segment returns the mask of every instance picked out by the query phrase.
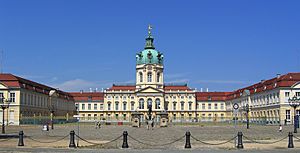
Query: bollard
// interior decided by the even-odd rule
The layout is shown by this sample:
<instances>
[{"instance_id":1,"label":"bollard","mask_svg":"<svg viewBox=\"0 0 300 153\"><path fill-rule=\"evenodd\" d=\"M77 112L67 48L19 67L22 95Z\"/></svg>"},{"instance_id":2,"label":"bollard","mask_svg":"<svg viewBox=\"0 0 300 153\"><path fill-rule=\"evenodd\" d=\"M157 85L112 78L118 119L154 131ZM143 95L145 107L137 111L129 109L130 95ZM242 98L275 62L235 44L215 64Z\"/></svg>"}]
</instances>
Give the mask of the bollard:
<instances>
[{"instance_id":1,"label":"bollard","mask_svg":"<svg viewBox=\"0 0 300 153\"><path fill-rule=\"evenodd\" d=\"M288 148L294 148L293 139L293 133L291 132L289 132L288 137L289 137L288 142Z\"/></svg>"},{"instance_id":2,"label":"bollard","mask_svg":"<svg viewBox=\"0 0 300 153\"><path fill-rule=\"evenodd\" d=\"M70 130L70 139L69 148L76 148L75 141L75 133L73 129L71 132Z\"/></svg>"},{"instance_id":3,"label":"bollard","mask_svg":"<svg viewBox=\"0 0 300 153\"><path fill-rule=\"evenodd\" d=\"M128 144L127 137L128 135L127 131L124 131L123 134L123 141L122 148L128 148L129 147Z\"/></svg>"},{"instance_id":4,"label":"bollard","mask_svg":"<svg viewBox=\"0 0 300 153\"><path fill-rule=\"evenodd\" d=\"M243 135L242 132L238 132L238 136L237 134L238 138L238 143L237 148L239 149L243 149L244 148L242 139Z\"/></svg>"},{"instance_id":5,"label":"bollard","mask_svg":"<svg viewBox=\"0 0 300 153\"><path fill-rule=\"evenodd\" d=\"M24 146L24 140L23 142L24 135L23 131L20 131L19 134L19 139L18 146Z\"/></svg>"},{"instance_id":6,"label":"bollard","mask_svg":"<svg viewBox=\"0 0 300 153\"><path fill-rule=\"evenodd\" d=\"M191 135L189 131L187 131L186 134L186 139L185 148L191 148L190 137Z\"/></svg>"}]
</instances>

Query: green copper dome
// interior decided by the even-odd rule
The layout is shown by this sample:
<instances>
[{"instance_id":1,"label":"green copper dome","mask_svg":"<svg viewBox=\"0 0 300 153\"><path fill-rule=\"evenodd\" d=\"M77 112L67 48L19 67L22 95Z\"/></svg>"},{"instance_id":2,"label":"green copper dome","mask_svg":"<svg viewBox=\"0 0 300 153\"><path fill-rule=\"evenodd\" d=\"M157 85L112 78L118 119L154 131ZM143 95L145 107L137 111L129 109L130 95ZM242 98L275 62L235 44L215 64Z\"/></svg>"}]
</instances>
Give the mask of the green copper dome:
<instances>
[{"instance_id":1,"label":"green copper dome","mask_svg":"<svg viewBox=\"0 0 300 153\"><path fill-rule=\"evenodd\" d=\"M136 58L136 60L137 64L161 64L162 66L163 62L163 54L158 51L154 49L146 49L144 50L139 53L137 53Z\"/></svg>"},{"instance_id":2,"label":"green copper dome","mask_svg":"<svg viewBox=\"0 0 300 153\"><path fill-rule=\"evenodd\" d=\"M139 64L163 64L163 54L156 50L153 44L154 39L151 34L150 27L148 32L149 34L147 38L146 39L146 44L144 50L139 53L137 53L136 58L136 63Z\"/></svg>"}]
</instances>

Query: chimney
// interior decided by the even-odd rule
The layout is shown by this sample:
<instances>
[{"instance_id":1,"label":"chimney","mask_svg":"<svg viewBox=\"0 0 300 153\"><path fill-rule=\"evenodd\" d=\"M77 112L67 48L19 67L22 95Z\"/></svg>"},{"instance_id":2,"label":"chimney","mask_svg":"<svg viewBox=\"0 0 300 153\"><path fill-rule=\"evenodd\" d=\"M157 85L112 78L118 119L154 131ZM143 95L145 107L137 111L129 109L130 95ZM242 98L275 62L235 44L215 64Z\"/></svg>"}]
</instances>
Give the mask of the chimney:
<instances>
[{"instance_id":1,"label":"chimney","mask_svg":"<svg viewBox=\"0 0 300 153\"><path fill-rule=\"evenodd\" d=\"M95 89L97 93L98 89L98 88Z\"/></svg>"},{"instance_id":2,"label":"chimney","mask_svg":"<svg viewBox=\"0 0 300 153\"><path fill-rule=\"evenodd\" d=\"M210 90L207 88L206 92L208 92Z\"/></svg>"},{"instance_id":3,"label":"chimney","mask_svg":"<svg viewBox=\"0 0 300 153\"><path fill-rule=\"evenodd\" d=\"M90 88L90 92L92 92L92 88Z\"/></svg>"},{"instance_id":4,"label":"chimney","mask_svg":"<svg viewBox=\"0 0 300 153\"><path fill-rule=\"evenodd\" d=\"M104 88L102 88L101 91L102 93L104 90Z\"/></svg>"},{"instance_id":5,"label":"chimney","mask_svg":"<svg viewBox=\"0 0 300 153\"><path fill-rule=\"evenodd\" d=\"M83 90L80 90L81 95L83 92Z\"/></svg>"},{"instance_id":6,"label":"chimney","mask_svg":"<svg viewBox=\"0 0 300 153\"><path fill-rule=\"evenodd\" d=\"M200 88L200 92L203 92L203 88Z\"/></svg>"}]
</instances>

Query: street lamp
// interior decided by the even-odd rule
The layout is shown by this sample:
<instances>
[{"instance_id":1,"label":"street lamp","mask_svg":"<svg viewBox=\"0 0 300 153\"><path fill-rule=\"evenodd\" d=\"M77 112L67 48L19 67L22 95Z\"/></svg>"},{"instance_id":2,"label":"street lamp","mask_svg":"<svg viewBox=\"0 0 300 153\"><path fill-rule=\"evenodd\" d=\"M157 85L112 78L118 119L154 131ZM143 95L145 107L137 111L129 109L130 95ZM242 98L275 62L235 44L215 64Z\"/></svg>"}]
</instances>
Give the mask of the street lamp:
<instances>
[{"instance_id":1,"label":"street lamp","mask_svg":"<svg viewBox=\"0 0 300 153\"><path fill-rule=\"evenodd\" d=\"M55 107L53 103L52 102L52 97L57 94L56 91L57 90L51 90L49 93L50 103L48 107L51 114L50 113L50 117L51 123L50 121L52 131L54 129L53 122L54 122L53 119L54 114L55 110Z\"/></svg>"},{"instance_id":2,"label":"street lamp","mask_svg":"<svg viewBox=\"0 0 300 153\"><path fill-rule=\"evenodd\" d=\"M246 111L246 115L247 125L247 129L249 129L249 110L250 112L249 104L246 104L246 106L243 106L243 110Z\"/></svg>"},{"instance_id":3,"label":"street lamp","mask_svg":"<svg viewBox=\"0 0 300 153\"><path fill-rule=\"evenodd\" d=\"M297 124L299 124L298 121L298 117L296 113L296 110L297 108L300 104L300 98L296 98L298 97L295 95L293 97L288 99L289 105L294 108L294 133L297 133Z\"/></svg>"},{"instance_id":4,"label":"street lamp","mask_svg":"<svg viewBox=\"0 0 300 153\"><path fill-rule=\"evenodd\" d=\"M2 102L0 102L3 113L2 111L3 114L2 119L2 134L5 134L5 121L4 117L5 113L5 109L8 109L11 101L10 99L6 99L2 96L0 100Z\"/></svg>"}]
</instances>

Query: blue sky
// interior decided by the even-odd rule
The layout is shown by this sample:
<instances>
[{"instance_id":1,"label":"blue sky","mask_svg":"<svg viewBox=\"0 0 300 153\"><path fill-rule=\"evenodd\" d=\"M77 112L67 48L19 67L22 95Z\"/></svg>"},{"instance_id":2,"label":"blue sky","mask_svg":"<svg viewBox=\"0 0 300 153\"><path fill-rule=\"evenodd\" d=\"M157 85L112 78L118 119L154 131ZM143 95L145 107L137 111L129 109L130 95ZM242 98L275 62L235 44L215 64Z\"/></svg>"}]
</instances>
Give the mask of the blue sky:
<instances>
[{"instance_id":1,"label":"blue sky","mask_svg":"<svg viewBox=\"0 0 300 153\"><path fill-rule=\"evenodd\" d=\"M160 1L141 1L91 0L87 1L81 0L53 0L49 1L31 0L21 1L7 0L0 0L0 48L3 52L2 68L4 73L12 73L28 79L69 91L89 90L89 88L98 89L110 87L112 83L120 83L135 82L135 54L143 49L147 32L147 24L153 24L153 32L156 49L164 53L165 65L165 82L187 82L191 88L209 88L209 91L230 91L246 86L264 79L274 78L277 73L284 74L290 72L300 72L300 1L251 0L190 1L168 0Z\"/></svg>"}]
</instances>

